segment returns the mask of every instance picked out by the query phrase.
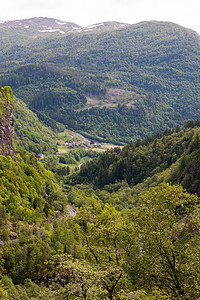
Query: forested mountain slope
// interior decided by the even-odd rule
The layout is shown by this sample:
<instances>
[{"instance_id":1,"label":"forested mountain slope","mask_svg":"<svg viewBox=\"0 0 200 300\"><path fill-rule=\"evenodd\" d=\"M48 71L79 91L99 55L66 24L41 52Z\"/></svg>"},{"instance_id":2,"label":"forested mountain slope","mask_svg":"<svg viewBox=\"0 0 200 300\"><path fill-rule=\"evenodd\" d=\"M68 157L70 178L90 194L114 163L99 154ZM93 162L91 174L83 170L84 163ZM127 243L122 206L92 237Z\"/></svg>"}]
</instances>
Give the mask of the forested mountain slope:
<instances>
[{"instance_id":1,"label":"forested mountain slope","mask_svg":"<svg viewBox=\"0 0 200 300\"><path fill-rule=\"evenodd\" d=\"M136 202L134 187L131 186L145 179L150 174L155 176L161 171L166 172L168 166L173 167L172 180L184 180L187 188L199 183L199 120L186 123L183 131L177 126L175 131L168 129L164 133L142 141L138 140L136 144L131 143L122 149L116 148L83 167L78 175L72 177L75 183L83 170L83 182L88 171L88 185L70 186L62 183L60 177L47 170L34 156L21 148L16 151L14 157L0 155L0 300L44 300L48 298L54 300L71 299L104 300L141 299L178 300L199 299L200 268L199 255L200 244L199 235L200 226L199 217L199 198L188 193L180 186L163 183L148 191L139 194ZM12 90L8 87L1 90L1 97L5 100L0 102L0 117L8 116L10 112L7 108L12 99ZM27 112L29 116L34 117L23 105L21 111L22 119ZM103 186L108 177L110 185ZM61 183L65 190L65 196L61 190ZM130 174L130 186L126 181ZM69 203L78 205L73 208ZM89 176L92 172L94 180ZM19 101L16 105L22 105ZM118 181L113 183L113 179Z\"/></svg>"},{"instance_id":2,"label":"forested mountain slope","mask_svg":"<svg viewBox=\"0 0 200 300\"><path fill-rule=\"evenodd\" d=\"M61 191L60 187L54 174L44 168L37 160L33 154L30 154L21 148L15 149L13 145L14 126L13 103L13 94L10 87L0 88L0 150L1 148L0 157L0 190L1 222L15 220L17 221L21 220L29 222L37 222L37 219L41 221L43 217L49 215L50 211L53 213L56 197L59 209L63 210L65 201L65 198ZM24 135L20 134L25 146L28 147L29 143L25 141ZM32 124L35 131L36 129L35 124ZM24 116L21 116L25 125ZM29 129L29 135L33 132ZM41 209L34 210L36 207ZM27 127L23 129L28 131ZM49 196L53 193L53 197ZM18 120L18 127L20 124ZM18 130L21 133L19 127Z\"/></svg>"},{"instance_id":3,"label":"forested mountain slope","mask_svg":"<svg viewBox=\"0 0 200 300\"><path fill-rule=\"evenodd\" d=\"M43 258L38 256L35 262L32 260L31 264L26 251L29 240L29 253L33 254L36 248L33 241L41 242L40 247L42 247L41 231L39 234L41 224L46 221L48 217L56 215L55 211L64 211L66 204L66 198L61 189L59 177L57 177L51 172L46 170L42 164L37 160L33 154L30 154L21 148L15 149L12 143L14 131L14 125L8 122L13 114L13 95L10 87L5 87L0 89L0 131L1 135L0 144L0 213L0 249L1 257L0 280L0 299L8 299L7 292L3 292L4 283L1 280L3 275L7 275L11 271L16 280L20 281L24 274L33 274L38 267L39 262L44 261L44 257L48 257L48 248L46 253L43 248ZM23 262L24 267L23 271L18 268L16 260L22 260L21 255L25 255L27 260ZM21 253L20 256L12 255L16 252ZM16 299L14 294L10 299ZM2 139L2 131L4 135Z\"/></svg>"},{"instance_id":4,"label":"forested mountain slope","mask_svg":"<svg viewBox=\"0 0 200 300\"><path fill-rule=\"evenodd\" d=\"M40 114L40 120L37 115L38 114L33 113L27 106L24 102L19 99L15 97L14 100L15 127L15 140L17 145L21 146L28 151L35 154L42 153L46 154L55 153L57 150L57 135L58 127L56 122Z\"/></svg>"},{"instance_id":5,"label":"forested mountain slope","mask_svg":"<svg viewBox=\"0 0 200 300\"><path fill-rule=\"evenodd\" d=\"M70 183L77 183L92 184L96 188L103 188L105 185L114 184L125 180L131 187L136 186L140 183L146 182L147 188L153 184L154 187L164 181L176 184L182 184L189 192L200 195L200 176L199 171L200 159L200 154L199 150L200 144L200 123L198 119L196 122L190 121L186 122L182 131L177 125L176 130L166 130L163 135L156 135L143 141L139 140L134 144L132 142L126 146L121 150L118 148L105 152L101 156L90 161L82 166L78 174L72 175Z\"/></svg>"},{"instance_id":6,"label":"forested mountain slope","mask_svg":"<svg viewBox=\"0 0 200 300\"><path fill-rule=\"evenodd\" d=\"M2 71L0 81L2 85L11 85L16 95L36 109L63 123L70 128L89 135L94 138L108 140L114 142L126 142L161 131L168 127L174 127L188 119L195 119L199 117L200 107L199 91L200 43L199 34L172 23L151 21L153 22L143 22L133 25L123 26L105 31L92 30L85 32L74 32L63 35L53 35L44 33L34 38L20 38L16 41L11 31L9 37L3 36L0 67Z\"/></svg>"}]
</instances>

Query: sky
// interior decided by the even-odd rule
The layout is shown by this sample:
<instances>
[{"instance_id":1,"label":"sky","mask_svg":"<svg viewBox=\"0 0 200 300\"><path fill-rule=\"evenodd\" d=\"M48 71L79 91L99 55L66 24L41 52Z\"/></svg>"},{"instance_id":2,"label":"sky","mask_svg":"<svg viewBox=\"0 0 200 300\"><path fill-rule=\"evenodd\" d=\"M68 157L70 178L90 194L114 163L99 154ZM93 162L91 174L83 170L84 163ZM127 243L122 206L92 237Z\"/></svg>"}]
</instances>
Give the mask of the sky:
<instances>
[{"instance_id":1,"label":"sky","mask_svg":"<svg viewBox=\"0 0 200 300\"><path fill-rule=\"evenodd\" d=\"M200 34L200 0L7 0L1 2L0 17L0 21L24 19L34 17L51 17L63 21L75 23L82 26L86 26L106 21L116 21L133 24L143 21L157 20L158 21L169 21L194 30Z\"/></svg>"}]
</instances>

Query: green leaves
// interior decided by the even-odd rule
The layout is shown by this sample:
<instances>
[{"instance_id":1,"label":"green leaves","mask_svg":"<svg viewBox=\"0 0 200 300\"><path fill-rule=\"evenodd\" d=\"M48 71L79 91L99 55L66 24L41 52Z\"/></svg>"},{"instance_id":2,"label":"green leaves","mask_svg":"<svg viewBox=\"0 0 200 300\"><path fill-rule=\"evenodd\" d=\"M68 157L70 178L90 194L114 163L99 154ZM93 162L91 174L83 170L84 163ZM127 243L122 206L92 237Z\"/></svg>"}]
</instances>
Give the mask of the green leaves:
<instances>
[{"instance_id":1,"label":"green leaves","mask_svg":"<svg viewBox=\"0 0 200 300\"><path fill-rule=\"evenodd\" d=\"M55 153L57 148L56 143L57 134L48 127L42 123L34 113L30 111L26 105L20 100L15 98L14 102L15 108L15 130L17 135L15 139L17 144L21 146L28 151L36 154L43 153Z\"/></svg>"},{"instance_id":2,"label":"green leaves","mask_svg":"<svg viewBox=\"0 0 200 300\"><path fill-rule=\"evenodd\" d=\"M62 211L66 201L64 196L61 191L60 187L53 174L45 169L37 160L34 156L24 151L21 153L22 157L18 156L18 160L15 161L10 158L0 157L0 165L1 169L0 174L0 181L2 213L3 220L7 218L10 221L17 221L22 220L28 223L35 223L40 222L44 216L45 204L48 203L51 214L53 210L58 208ZM52 190L48 190L47 186L50 186ZM6 217L4 212L6 211Z\"/></svg>"},{"instance_id":3,"label":"green leaves","mask_svg":"<svg viewBox=\"0 0 200 300\"><path fill-rule=\"evenodd\" d=\"M195 299L199 292L197 283L200 279L200 274L192 262L194 260L199 264L198 252L200 248L199 232L200 228L200 223L196 216L199 210L197 205L199 200L196 196L185 193L181 187L173 186L166 184L162 184L161 186L151 190L146 194L140 198L140 205L133 214L133 218L132 222L139 234L136 243L140 243L139 253L135 252L136 266L138 263L138 279L141 277L146 279L147 286L153 283L153 282L170 294L171 293L176 297L187 297L191 292ZM189 282L193 286L192 290L188 288ZM134 269L134 260L131 261Z\"/></svg>"},{"instance_id":4,"label":"green leaves","mask_svg":"<svg viewBox=\"0 0 200 300\"><path fill-rule=\"evenodd\" d=\"M199 117L199 83L198 79L199 63L199 37L196 33L172 23L160 22L143 22L143 23L125 27L118 30L97 33L97 32L71 33L62 37L43 36L36 41L32 34L27 37L27 33L13 33L7 29L4 34L4 41L1 53L1 66L3 71L0 79L3 84L10 84L14 90L15 95L39 110L44 111L56 120L65 124L72 129L81 131L91 137L118 143L127 142L131 139L135 140L160 131L183 123L187 118L194 119Z\"/></svg>"},{"instance_id":5,"label":"green leaves","mask_svg":"<svg viewBox=\"0 0 200 300\"><path fill-rule=\"evenodd\" d=\"M13 92L10 86L5 86L4 88L0 87L0 98L3 98L7 100L9 104L12 102L13 98Z\"/></svg>"}]
</instances>

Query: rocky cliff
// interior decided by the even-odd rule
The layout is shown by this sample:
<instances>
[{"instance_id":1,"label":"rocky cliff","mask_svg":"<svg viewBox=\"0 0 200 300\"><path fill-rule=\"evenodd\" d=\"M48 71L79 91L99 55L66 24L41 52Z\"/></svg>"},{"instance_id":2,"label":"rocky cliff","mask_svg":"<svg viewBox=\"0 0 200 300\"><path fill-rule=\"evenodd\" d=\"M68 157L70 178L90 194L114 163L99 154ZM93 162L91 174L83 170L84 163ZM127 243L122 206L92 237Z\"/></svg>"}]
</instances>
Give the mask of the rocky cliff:
<instances>
[{"instance_id":1,"label":"rocky cliff","mask_svg":"<svg viewBox=\"0 0 200 300\"><path fill-rule=\"evenodd\" d=\"M13 102L13 93L11 88L9 87L3 87L5 88L0 87L0 155L9 156L14 156L15 152L13 145L14 124Z\"/></svg>"}]
</instances>

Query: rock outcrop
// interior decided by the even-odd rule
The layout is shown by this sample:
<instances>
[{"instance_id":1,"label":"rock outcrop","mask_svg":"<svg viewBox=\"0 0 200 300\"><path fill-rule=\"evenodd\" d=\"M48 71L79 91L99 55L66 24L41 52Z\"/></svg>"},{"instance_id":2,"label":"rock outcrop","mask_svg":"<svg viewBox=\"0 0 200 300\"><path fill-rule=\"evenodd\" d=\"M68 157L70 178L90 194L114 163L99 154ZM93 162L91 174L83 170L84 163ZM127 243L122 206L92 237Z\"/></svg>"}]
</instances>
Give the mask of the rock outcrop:
<instances>
[{"instance_id":1,"label":"rock outcrop","mask_svg":"<svg viewBox=\"0 0 200 300\"><path fill-rule=\"evenodd\" d=\"M16 152L15 151L13 145L14 124L14 115L13 110L14 112L13 105L13 93L11 88L9 87L3 87L5 88L0 87L0 155L7 156L14 156Z\"/></svg>"}]
</instances>

